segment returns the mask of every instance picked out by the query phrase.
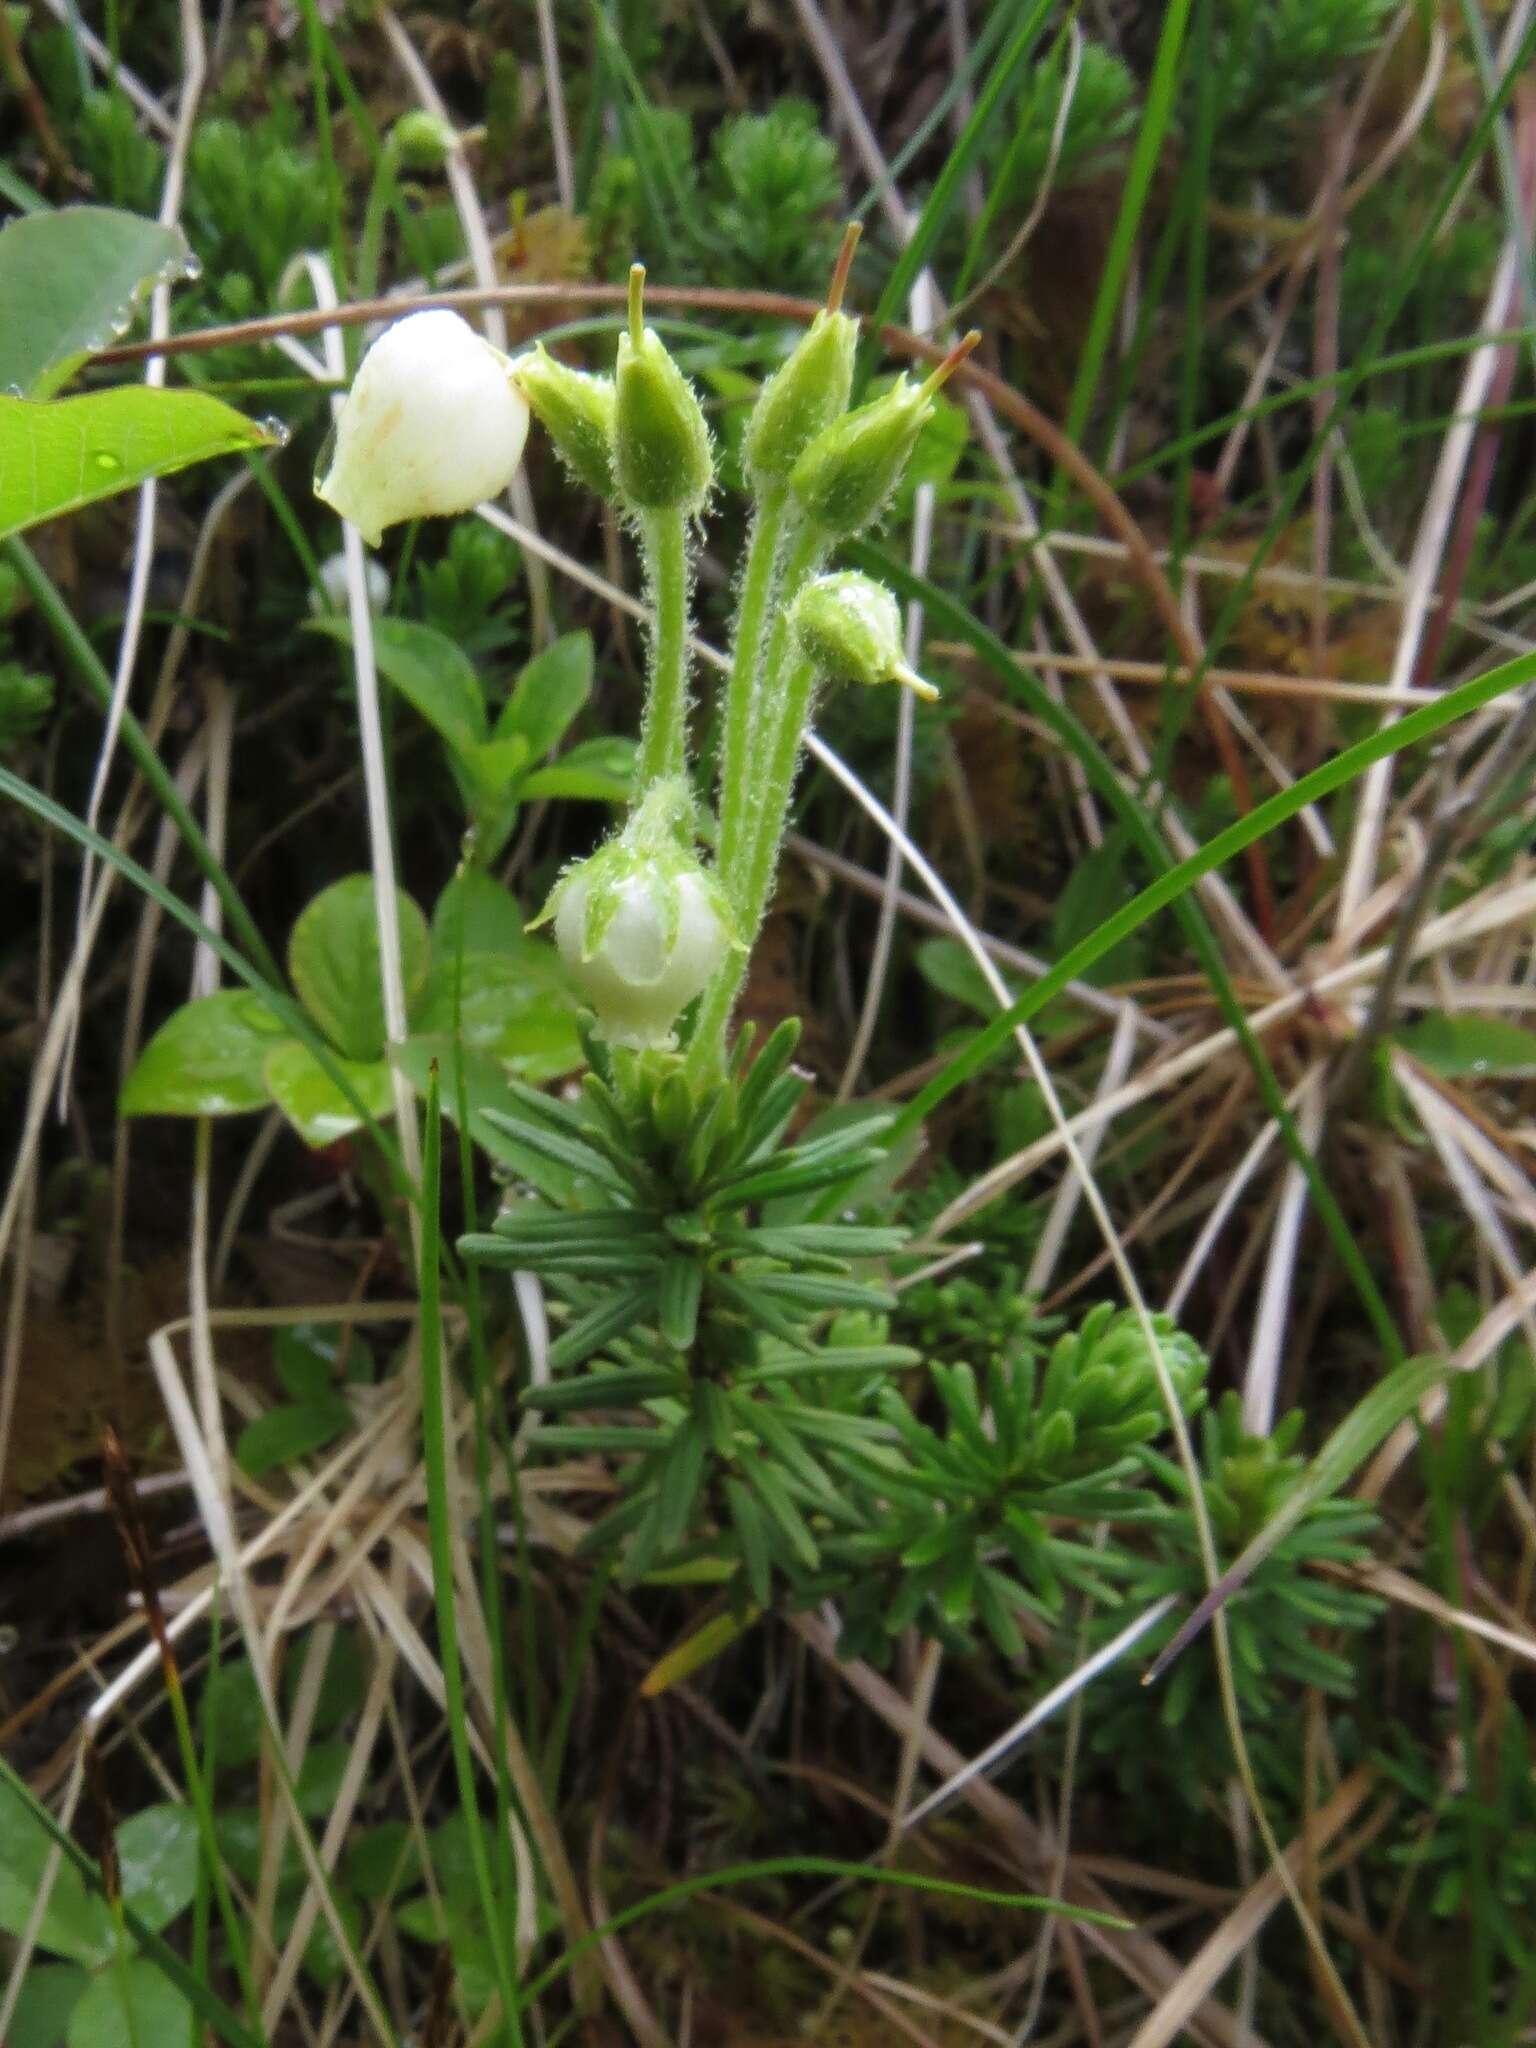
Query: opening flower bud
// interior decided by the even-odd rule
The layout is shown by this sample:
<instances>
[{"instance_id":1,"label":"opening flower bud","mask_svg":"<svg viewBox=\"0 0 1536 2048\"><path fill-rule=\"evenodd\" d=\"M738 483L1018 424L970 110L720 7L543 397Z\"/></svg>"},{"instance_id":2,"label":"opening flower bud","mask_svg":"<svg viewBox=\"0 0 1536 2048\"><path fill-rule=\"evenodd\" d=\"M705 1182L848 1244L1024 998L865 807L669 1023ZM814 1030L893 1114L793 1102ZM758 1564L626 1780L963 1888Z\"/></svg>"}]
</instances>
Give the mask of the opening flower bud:
<instances>
[{"instance_id":1,"label":"opening flower bud","mask_svg":"<svg viewBox=\"0 0 1536 2048\"><path fill-rule=\"evenodd\" d=\"M932 397L980 340L974 332L954 348L919 387L902 374L885 394L828 425L806 448L791 471L790 484L806 515L832 539L852 538L878 518L899 483L922 428L932 413Z\"/></svg>"},{"instance_id":2,"label":"opening flower bud","mask_svg":"<svg viewBox=\"0 0 1536 2048\"><path fill-rule=\"evenodd\" d=\"M553 916L559 952L596 1013L600 1035L615 1045L641 1049L669 1046L678 1016L716 973L733 945L730 912L721 886L676 835L676 821L691 801L683 782L656 783L621 833L560 879L538 923Z\"/></svg>"},{"instance_id":3,"label":"opening flower bud","mask_svg":"<svg viewBox=\"0 0 1536 2048\"><path fill-rule=\"evenodd\" d=\"M794 603L789 622L799 653L822 678L831 681L852 681L869 687L897 681L928 702L936 700L939 692L909 668L904 659L899 608L893 595L882 585L862 574L849 571L825 575L807 583Z\"/></svg>"},{"instance_id":4,"label":"opening flower bud","mask_svg":"<svg viewBox=\"0 0 1536 2048\"><path fill-rule=\"evenodd\" d=\"M857 342L857 323L840 311L841 299L860 234L859 224L850 222L830 286L827 303L781 367L765 383L749 419L742 443L742 460L748 476L756 483L785 479L808 444L845 412L852 384Z\"/></svg>"},{"instance_id":5,"label":"opening flower bud","mask_svg":"<svg viewBox=\"0 0 1536 2048\"><path fill-rule=\"evenodd\" d=\"M714 479L710 433L692 386L673 361L659 337L642 322L643 267L636 265L630 273L630 328L620 337L615 374L615 472L621 496L637 511L681 509L690 514L700 511Z\"/></svg>"},{"instance_id":6,"label":"opening flower bud","mask_svg":"<svg viewBox=\"0 0 1536 2048\"><path fill-rule=\"evenodd\" d=\"M878 518L898 485L931 407L925 393L903 376L879 398L834 421L805 448L791 471L791 486L808 517L832 537L852 538Z\"/></svg>"},{"instance_id":7,"label":"opening flower bud","mask_svg":"<svg viewBox=\"0 0 1536 2048\"><path fill-rule=\"evenodd\" d=\"M608 501L615 497L614 446L616 397L614 380L571 368L549 354L540 342L532 352L517 359L513 372L514 381L549 436L557 452L576 480Z\"/></svg>"},{"instance_id":8,"label":"opening flower bud","mask_svg":"<svg viewBox=\"0 0 1536 2048\"><path fill-rule=\"evenodd\" d=\"M413 518L459 514L505 490L521 459L528 426L528 404L510 381L508 361L454 312L438 309L413 314L389 327L369 349L339 413L329 466L315 484L317 496L356 526L370 546L377 545L385 528Z\"/></svg>"},{"instance_id":9,"label":"opening flower bud","mask_svg":"<svg viewBox=\"0 0 1536 2048\"><path fill-rule=\"evenodd\" d=\"M755 483L787 477L808 445L845 412L851 388L857 341L856 323L845 314L820 312L791 354L764 385L746 427L742 448L743 466Z\"/></svg>"}]
</instances>

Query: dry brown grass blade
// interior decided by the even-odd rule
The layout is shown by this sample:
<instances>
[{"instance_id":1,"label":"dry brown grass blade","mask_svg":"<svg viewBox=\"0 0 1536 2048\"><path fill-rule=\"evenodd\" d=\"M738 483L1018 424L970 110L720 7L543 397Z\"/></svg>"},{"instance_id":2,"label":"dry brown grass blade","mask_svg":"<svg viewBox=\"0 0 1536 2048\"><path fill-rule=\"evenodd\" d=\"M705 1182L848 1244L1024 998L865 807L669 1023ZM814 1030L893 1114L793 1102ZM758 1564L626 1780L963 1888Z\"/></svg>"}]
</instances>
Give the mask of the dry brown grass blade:
<instances>
[{"instance_id":1,"label":"dry brown grass blade","mask_svg":"<svg viewBox=\"0 0 1536 2048\"><path fill-rule=\"evenodd\" d=\"M1014 1859L1026 1883L1036 1886L1048 1880L1054 1847L1020 1805L988 1781L977 1778L966 1784L963 1797ZM1150 1935L1083 1923L1078 1929L1081 1939L1155 2000L1180 1979L1182 1966L1175 1957ZM802 1614L792 1624L838 1678L898 1734L905 1734L912 1718L907 1701L887 1681L860 1660L839 1660L832 1630L818 1618ZM1262 2037L1243 2028L1231 2010L1208 1994L1190 2017L1193 2038L1211 2048L1267 2048ZM1063 1900L1113 1914L1124 1913L1119 1901L1081 1873L1074 1862L1069 1865ZM966 1756L930 1725L920 1741L924 1759L942 1779L957 1776L966 1766Z\"/></svg>"},{"instance_id":2,"label":"dry brown grass blade","mask_svg":"<svg viewBox=\"0 0 1536 2048\"><path fill-rule=\"evenodd\" d=\"M1285 1892L1279 1874L1271 1868L1250 1888L1182 1971L1132 2037L1129 2048L1169 2048L1192 2022L1202 2003L1258 1935L1266 1920L1284 1902ZM1293 1874L1299 1875L1308 1860L1317 1858L1360 1809L1375 1783L1373 1774L1363 1765L1349 1776L1315 1814L1306 1830L1287 1849L1284 1857Z\"/></svg>"}]
</instances>

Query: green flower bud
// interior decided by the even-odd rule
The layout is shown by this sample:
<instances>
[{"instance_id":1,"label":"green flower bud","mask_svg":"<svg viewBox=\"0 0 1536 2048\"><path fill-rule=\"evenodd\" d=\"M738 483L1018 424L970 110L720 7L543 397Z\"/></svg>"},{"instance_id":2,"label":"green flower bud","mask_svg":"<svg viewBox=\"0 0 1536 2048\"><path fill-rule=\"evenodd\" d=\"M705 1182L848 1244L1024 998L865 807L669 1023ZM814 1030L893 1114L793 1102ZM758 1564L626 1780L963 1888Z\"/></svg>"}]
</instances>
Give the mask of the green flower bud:
<instances>
[{"instance_id":1,"label":"green flower bud","mask_svg":"<svg viewBox=\"0 0 1536 2048\"><path fill-rule=\"evenodd\" d=\"M809 519L835 538L853 538L878 518L898 485L931 408L925 388L913 386L903 374L886 394L837 420L818 435L798 458L791 472L791 487Z\"/></svg>"},{"instance_id":2,"label":"green flower bud","mask_svg":"<svg viewBox=\"0 0 1536 2048\"><path fill-rule=\"evenodd\" d=\"M695 393L655 332L642 324L643 266L631 270L629 330L620 337L615 374L615 471L621 495L636 512L678 507L692 514L701 509L713 481L713 461L709 431Z\"/></svg>"},{"instance_id":3,"label":"green flower bud","mask_svg":"<svg viewBox=\"0 0 1536 2048\"><path fill-rule=\"evenodd\" d=\"M832 422L803 450L790 475L791 487L808 518L834 539L852 538L879 517L900 481L921 430L931 414L933 396L980 339L974 332L955 348L919 387L903 375L880 397Z\"/></svg>"},{"instance_id":4,"label":"green flower bud","mask_svg":"<svg viewBox=\"0 0 1536 2048\"><path fill-rule=\"evenodd\" d=\"M451 154L456 138L452 124L423 108L415 108L401 115L388 132L387 146L394 161L408 171L423 172L441 168Z\"/></svg>"},{"instance_id":5,"label":"green flower bud","mask_svg":"<svg viewBox=\"0 0 1536 2048\"><path fill-rule=\"evenodd\" d=\"M785 479L808 444L846 410L851 387L857 341L857 323L839 311L861 230L857 222L849 222L831 280L826 305L783 365L765 383L749 420L743 442L743 462L749 478L757 485Z\"/></svg>"},{"instance_id":6,"label":"green flower bud","mask_svg":"<svg viewBox=\"0 0 1536 2048\"><path fill-rule=\"evenodd\" d=\"M816 578L802 589L790 613L790 629L800 654L822 678L831 681L851 681L868 686L898 681L926 701L936 701L938 692L908 667L904 659L897 600L886 588L865 575L850 570Z\"/></svg>"},{"instance_id":7,"label":"green flower bud","mask_svg":"<svg viewBox=\"0 0 1536 2048\"><path fill-rule=\"evenodd\" d=\"M571 368L550 355L540 342L533 352L516 360L512 378L575 479L606 500L614 499L617 490L614 473L615 381Z\"/></svg>"},{"instance_id":8,"label":"green flower bud","mask_svg":"<svg viewBox=\"0 0 1536 2048\"><path fill-rule=\"evenodd\" d=\"M756 483L786 478L807 446L845 412L851 387L857 341L857 323L840 312L821 311L786 361L765 383L746 427L741 454L747 475Z\"/></svg>"},{"instance_id":9,"label":"green flower bud","mask_svg":"<svg viewBox=\"0 0 1536 2048\"><path fill-rule=\"evenodd\" d=\"M731 913L722 887L677 835L678 822L691 805L686 784L679 780L654 785L620 834L562 876L537 923L553 917L558 950L597 1015L599 1035L613 1044L638 1049L669 1047L677 1018L723 964L733 944Z\"/></svg>"}]
</instances>

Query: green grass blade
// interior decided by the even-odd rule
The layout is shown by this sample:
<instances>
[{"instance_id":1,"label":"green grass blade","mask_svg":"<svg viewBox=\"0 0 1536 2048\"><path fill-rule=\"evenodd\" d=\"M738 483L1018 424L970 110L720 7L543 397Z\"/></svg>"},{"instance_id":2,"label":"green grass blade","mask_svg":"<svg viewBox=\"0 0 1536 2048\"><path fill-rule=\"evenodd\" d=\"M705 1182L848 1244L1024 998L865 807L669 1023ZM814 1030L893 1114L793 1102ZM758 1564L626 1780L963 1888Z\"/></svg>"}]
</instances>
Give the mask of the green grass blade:
<instances>
[{"instance_id":1,"label":"green grass blade","mask_svg":"<svg viewBox=\"0 0 1536 2048\"><path fill-rule=\"evenodd\" d=\"M1264 1047L1255 1038L1201 907L1193 896L1179 890L1167 899L1197 957L1223 1015L1250 1064L1263 1104L1278 1126L1287 1151L1307 1180L1311 1200L1389 1358L1400 1361L1405 1352L1391 1313L1329 1185L1301 1135ZM1116 813L1154 872L1173 873L1172 857L1150 812L1121 783L1099 745L1069 710L1054 701L1034 676L1013 661L1006 647L963 606L889 556L867 547L857 549L900 594L921 599L931 620L967 642L1081 764L1088 779ZM911 1126L903 1116L886 1140L894 1149Z\"/></svg>"},{"instance_id":2,"label":"green grass blade","mask_svg":"<svg viewBox=\"0 0 1536 2048\"><path fill-rule=\"evenodd\" d=\"M523 1997L529 2006L580 1957L613 1934L656 1912L669 1910L700 1894L764 1879L799 1876L838 1878L898 1887L973 1904L1049 1913L1076 1922L1126 1931L1132 1924L1119 1916L1063 1903L1058 1899L1031 1894L994 1891L909 1871L815 1856L762 1859L687 1878L618 1913L570 1949L529 1984Z\"/></svg>"},{"instance_id":3,"label":"green grass blade","mask_svg":"<svg viewBox=\"0 0 1536 2048\"><path fill-rule=\"evenodd\" d=\"M1113 947L1186 893L1204 875L1226 864L1246 847L1363 773L1373 762L1432 737L1465 716L1536 679L1536 656L1520 656L1453 690L1433 704L1417 708L1395 723L1360 741L1267 800L1153 882L1063 956L1009 1008L976 1033L966 1047L914 1097L897 1118L886 1139L893 1148L912 1135L937 1106L1000 1049L1017 1025L1033 1016Z\"/></svg>"},{"instance_id":4,"label":"green grass blade","mask_svg":"<svg viewBox=\"0 0 1536 2048\"><path fill-rule=\"evenodd\" d=\"M420 1278L421 1412L439 1655L444 1678L445 1714L475 1879L504 2011L504 2039L521 2044L520 2006L508 1931L516 1921L515 1901L502 1908L493 1882L468 1735L468 1714L457 1628L457 1597L453 1569L453 1506L448 1469L447 1367L442 1334L440 1272L440 1240L442 1122L438 1071L433 1063L426 1098L422 1193L423 1223Z\"/></svg>"},{"instance_id":5,"label":"green grass blade","mask_svg":"<svg viewBox=\"0 0 1536 2048\"><path fill-rule=\"evenodd\" d=\"M1147 95L1121 201L1073 387L1065 425L1068 437L1080 445L1098 387L1153 177L1173 113L1180 77L1180 59L1192 0L1172 0L1164 14Z\"/></svg>"},{"instance_id":6,"label":"green grass blade","mask_svg":"<svg viewBox=\"0 0 1536 2048\"><path fill-rule=\"evenodd\" d=\"M1036 0L1010 40L978 97L971 114L943 166L910 236L890 273L866 330L876 343L883 327L904 305L915 280L926 265L997 114L1012 89L1016 76L1040 39L1050 7L1050 0Z\"/></svg>"}]
</instances>

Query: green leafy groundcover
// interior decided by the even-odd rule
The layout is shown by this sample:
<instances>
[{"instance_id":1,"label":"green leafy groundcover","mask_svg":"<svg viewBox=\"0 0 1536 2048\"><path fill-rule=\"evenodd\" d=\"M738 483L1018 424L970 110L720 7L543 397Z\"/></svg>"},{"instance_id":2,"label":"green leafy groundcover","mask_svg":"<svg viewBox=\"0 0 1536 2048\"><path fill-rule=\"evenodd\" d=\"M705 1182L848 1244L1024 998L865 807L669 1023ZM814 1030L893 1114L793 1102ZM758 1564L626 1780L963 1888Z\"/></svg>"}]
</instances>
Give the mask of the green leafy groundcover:
<instances>
[{"instance_id":1,"label":"green leafy groundcover","mask_svg":"<svg viewBox=\"0 0 1536 2048\"><path fill-rule=\"evenodd\" d=\"M73 2048L98 2048L117 2041L160 2042L188 2038L192 2010L176 1986L151 1962L122 1950L113 1911L72 1862L60 1859L37 1935L37 1946L52 1960L34 1965L21 1989L6 2048L52 2048L62 2038ZM196 1822L189 1808L168 1804L148 1807L120 1825L116 1837L124 1906L151 1932L160 1933L190 1905L195 1888L198 1850ZM53 1847L19 1795L0 1779L0 1928L17 1937L25 1933L46 1880Z\"/></svg>"},{"instance_id":2,"label":"green leafy groundcover","mask_svg":"<svg viewBox=\"0 0 1536 2048\"><path fill-rule=\"evenodd\" d=\"M391 1113L394 1092L380 988L374 884L370 875L345 876L313 898L293 925L287 961L290 980L330 1059L295 1036L261 996L247 989L224 990L192 1001L173 1013L146 1046L123 1088L119 1107L124 1115L227 1116L276 1106L308 1144L322 1148ZM458 885L450 901L465 908L437 918L435 932L411 897L396 891L396 912L411 1037L394 1054L414 1086L423 1086L426 1065L457 1050L490 1063L494 1083L510 1071L534 1080L556 1078L579 1062L574 1000L552 946L524 934L516 905L502 886L479 874ZM497 934L496 949L460 950L471 912L477 925Z\"/></svg>"}]
</instances>

